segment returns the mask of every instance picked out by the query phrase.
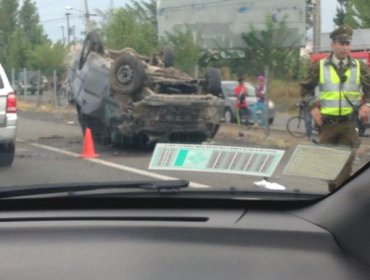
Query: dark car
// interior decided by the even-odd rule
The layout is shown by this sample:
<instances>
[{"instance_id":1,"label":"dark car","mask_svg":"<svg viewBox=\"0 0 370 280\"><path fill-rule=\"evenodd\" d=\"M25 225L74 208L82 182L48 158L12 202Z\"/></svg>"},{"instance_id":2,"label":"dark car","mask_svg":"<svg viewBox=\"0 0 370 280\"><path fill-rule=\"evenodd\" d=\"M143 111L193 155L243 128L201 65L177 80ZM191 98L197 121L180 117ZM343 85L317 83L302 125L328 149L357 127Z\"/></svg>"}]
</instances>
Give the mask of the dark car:
<instances>
[{"instance_id":1,"label":"dark car","mask_svg":"<svg viewBox=\"0 0 370 280\"><path fill-rule=\"evenodd\" d=\"M26 70L27 71L22 71L18 74L17 79L14 86L16 93L20 95L29 94L34 95L38 89L41 95L46 88L48 83L48 82L47 78L43 75L38 72L40 71L36 71Z\"/></svg>"}]
</instances>

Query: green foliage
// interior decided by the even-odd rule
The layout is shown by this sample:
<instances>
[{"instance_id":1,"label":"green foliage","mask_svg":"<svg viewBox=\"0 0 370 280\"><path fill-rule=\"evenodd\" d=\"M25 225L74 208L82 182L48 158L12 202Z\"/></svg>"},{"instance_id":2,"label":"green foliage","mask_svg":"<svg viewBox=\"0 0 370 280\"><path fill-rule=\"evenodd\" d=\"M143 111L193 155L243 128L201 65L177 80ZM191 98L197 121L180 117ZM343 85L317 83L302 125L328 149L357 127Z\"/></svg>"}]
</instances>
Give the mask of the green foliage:
<instances>
[{"instance_id":1,"label":"green foliage","mask_svg":"<svg viewBox=\"0 0 370 280\"><path fill-rule=\"evenodd\" d=\"M10 46L12 38L12 35L16 28L16 22L18 5L18 1L10 0L1 0L0 3L0 59L6 71L9 72L11 67L9 62L10 58L9 59Z\"/></svg>"},{"instance_id":2,"label":"green foliage","mask_svg":"<svg viewBox=\"0 0 370 280\"><path fill-rule=\"evenodd\" d=\"M133 0L132 2L131 0L131 5L126 5L126 8L130 11L136 14L138 18L142 21L150 22L155 28L156 31L158 29L157 14L157 5L156 0L150 0L149 2L145 2Z\"/></svg>"},{"instance_id":3,"label":"green foliage","mask_svg":"<svg viewBox=\"0 0 370 280\"><path fill-rule=\"evenodd\" d=\"M337 13L334 19L334 23L339 26L345 24L350 26L353 28L370 28L370 8L368 0L338 0L339 6L337 9Z\"/></svg>"},{"instance_id":4,"label":"green foliage","mask_svg":"<svg viewBox=\"0 0 370 280\"><path fill-rule=\"evenodd\" d=\"M369 1L367 0L347 0L348 2L348 6L347 13L350 15L352 20L350 22L346 22L352 27L357 28L370 28L370 8Z\"/></svg>"},{"instance_id":5,"label":"green foliage","mask_svg":"<svg viewBox=\"0 0 370 280\"><path fill-rule=\"evenodd\" d=\"M192 75L194 75L195 67L198 63L200 51L200 43L198 38L194 38L193 34L189 28L184 31L180 31L178 30L171 33L166 33L160 44L162 46L171 46L174 51L175 55L175 66L183 71Z\"/></svg>"},{"instance_id":6,"label":"green foliage","mask_svg":"<svg viewBox=\"0 0 370 280\"><path fill-rule=\"evenodd\" d=\"M156 49L156 30L150 21L143 20L139 17L137 15L136 11L129 9L121 8L112 12L112 14L103 28L103 31L106 37L106 42L109 47L115 49L119 49L127 47L134 48L139 53L149 55Z\"/></svg>"},{"instance_id":7,"label":"green foliage","mask_svg":"<svg viewBox=\"0 0 370 280\"><path fill-rule=\"evenodd\" d=\"M23 30L18 26L17 26L15 30L11 36L11 38L9 41L9 49L7 58L6 63L8 69L10 72L10 68L14 68L17 70L24 68L26 64L27 59L26 52L27 49L31 48L31 45L27 40Z\"/></svg>"},{"instance_id":8,"label":"green foliage","mask_svg":"<svg viewBox=\"0 0 370 280\"><path fill-rule=\"evenodd\" d=\"M19 24L21 28L24 32L24 34L29 42L33 45L42 44L47 40L45 35L43 34L43 30L39 22L39 17L38 13L37 8L34 3L30 0L24 0L23 5L20 10L19 15Z\"/></svg>"},{"instance_id":9,"label":"green foliage","mask_svg":"<svg viewBox=\"0 0 370 280\"><path fill-rule=\"evenodd\" d=\"M294 47L301 38L292 38L290 30L288 29L284 20L278 23L273 23L271 17L267 17L265 30L261 31L257 31L252 25L250 33L245 33L242 37L246 44L245 48L241 50L244 53L241 55L234 52L229 55L231 58L230 65L239 75L244 74L252 75L254 76L263 73L265 66L269 66L270 75L276 78L281 78L281 79L297 77L297 69L299 65L299 49Z\"/></svg>"},{"instance_id":10,"label":"green foliage","mask_svg":"<svg viewBox=\"0 0 370 280\"><path fill-rule=\"evenodd\" d=\"M24 0L19 8L18 1L10 0L0 0L0 44L1 48L0 57L2 63L8 74L13 67L16 72L25 67L34 70L38 69L47 74L51 74L53 70L63 71L63 60L66 53L65 48L60 44L52 45L47 38L39 21L39 17L37 9L34 2L30 0Z\"/></svg>"},{"instance_id":11,"label":"green foliage","mask_svg":"<svg viewBox=\"0 0 370 280\"><path fill-rule=\"evenodd\" d=\"M63 63L65 57L67 53L67 49L63 45L61 42L51 45L47 43L39 45L32 49L26 52L27 62L26 67L30 69L42 69L42 73L46 75L51 75L55 69L59 74L65 71L65 67Z\"/></svg>"},{"instance_id":12,"label":"green foliage","mask_svg":"<svg viewBox=\"0 0 370 280\"><path fill-rule=\"evenodd\" d=\"M336 25L339 26L344 25L346 20L345 21L346 16L345 9L345 5L349 2L346 0L337 0L339 4L339 7L337 7L337 11L336 16L333 20Z\"/></svg>"},{"instance_id":13,"label":"green foliage","mask_svg":"<svg viewBox=\"0 0 370 280\"><path fill-rule=\"evenodd\" d=\"M314 22L313 21L313 15L314 7L313 0L306 0L306 28L307 30L313 27Z\"/></svg>"}]
</instances>

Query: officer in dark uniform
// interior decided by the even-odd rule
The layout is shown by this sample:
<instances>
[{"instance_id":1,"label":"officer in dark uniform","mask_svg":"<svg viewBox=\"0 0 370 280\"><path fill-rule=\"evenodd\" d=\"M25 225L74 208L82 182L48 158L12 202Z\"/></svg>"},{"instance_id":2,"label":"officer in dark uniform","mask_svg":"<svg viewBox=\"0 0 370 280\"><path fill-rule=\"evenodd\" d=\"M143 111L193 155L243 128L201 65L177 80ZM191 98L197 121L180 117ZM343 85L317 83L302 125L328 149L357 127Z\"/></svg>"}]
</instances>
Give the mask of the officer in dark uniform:
<instances>
[{"instance_id":1,"label":"officer in dark uniform","mask_svg":"<svg viewBox=\"0 0 370 280\"><path fill-rule=\"evenodd\" d=\"M343 145L351 147L353 151L351 157L336 180L329 182L329 190L331 191L341 185L344 181L350 177L352 168L351 167L355 154L356 149L360 143L356 127L356 113L361 117L365 117L370 111L370 72L368 66L364 63L354 59L350 56L352 35L352 29L346 26L342 26L330 33L332 51L328 58L323 59L312 65L308 76L300 82L301 88L301 97L307 100L310 96L312 101L310 104L312 116L315 122L321 129L319 141L322 144ZM317 86L319 87L319 96L313 99L314 91ZM316 106L319 102L320 106Z\"/></svg>"}]
</instances>

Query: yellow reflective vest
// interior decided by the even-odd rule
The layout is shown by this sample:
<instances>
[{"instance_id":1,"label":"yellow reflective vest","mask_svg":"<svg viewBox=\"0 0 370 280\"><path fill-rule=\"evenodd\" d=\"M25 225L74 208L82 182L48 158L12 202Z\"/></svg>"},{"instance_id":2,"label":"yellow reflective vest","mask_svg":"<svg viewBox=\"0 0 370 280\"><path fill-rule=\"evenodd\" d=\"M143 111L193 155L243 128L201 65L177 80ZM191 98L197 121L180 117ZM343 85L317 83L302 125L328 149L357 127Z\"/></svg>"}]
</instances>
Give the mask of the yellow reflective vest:
<instances>
[{"instance_id":1,"label":"yellow reflective vest","mask_svg":"<svg viewBox=\"0 0 370 280\"><path fill-rule=\"evenodd\" d=\"M321 114L336 116L345 116L353 113L353 106L359 106L361 99L361 95L360 88L361 90L360 77L360 65L359 61L350 58L350 67L345 72L345 82L341 83L340 78L334 66L330 63L328 59L324 59L320 61L320 79L319 83L320 95L319 97L320 101Z\"/></svg>"}]
</instances>

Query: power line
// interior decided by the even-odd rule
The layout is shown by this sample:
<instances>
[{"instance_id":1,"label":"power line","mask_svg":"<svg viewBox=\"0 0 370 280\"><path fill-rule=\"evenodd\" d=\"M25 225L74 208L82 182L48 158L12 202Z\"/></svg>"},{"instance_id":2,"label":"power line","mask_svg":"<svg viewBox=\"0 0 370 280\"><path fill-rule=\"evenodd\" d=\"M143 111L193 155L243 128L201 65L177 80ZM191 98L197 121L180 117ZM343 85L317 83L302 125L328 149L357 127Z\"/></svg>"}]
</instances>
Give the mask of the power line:
<instances>
[{"instance_id":1,"label":"power line","mask_svg":"<svg viewBox=\"0 0 370 280\"><path fill-rule=\"evenodd\" d=\"M275 3L275 1L267 0L255 0L251 1L233 0L212 0L208 1L204 1L195 3L178 5L176 6L171 6L163 8L159 8L158 14L159 13L171 10L195 9L203 8L207 7L224 6L240 6L238 5L251 6L256 4L260 4L262 2L270 2ZM284 8L279 8L279 10L284 10Z\"/></svg>"},{"instance_id":2,"label":"power line","mask_svg":"<svg viewBox=\"0 0 370 280\"><path fill-rule=\"evenodd\" d=\"M64 21L65 19L64 15L63 17L57 17L59 18L50 19L41 21L39 22L43 24L45 23L49 23L53 22ZM76 15L72 15L74 16L69 18L73 19L75 20L80 18Z\"/></svg>"}]
</instances>

